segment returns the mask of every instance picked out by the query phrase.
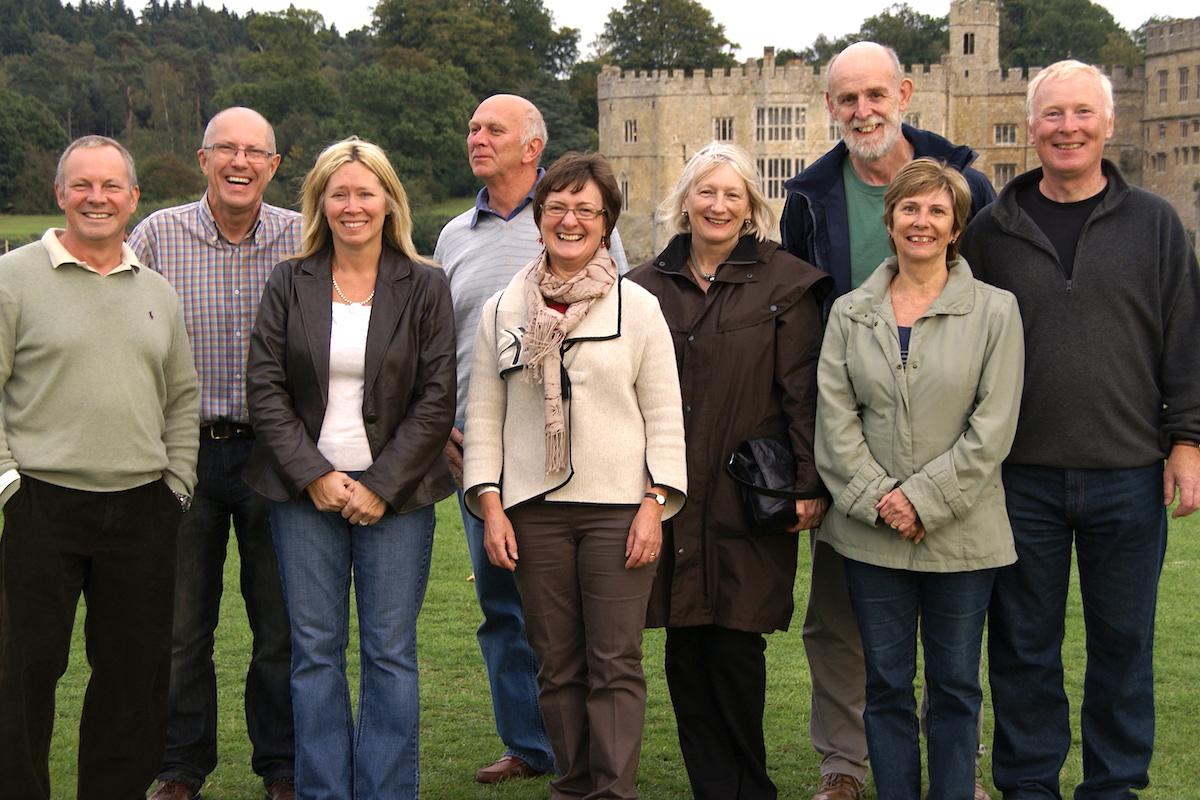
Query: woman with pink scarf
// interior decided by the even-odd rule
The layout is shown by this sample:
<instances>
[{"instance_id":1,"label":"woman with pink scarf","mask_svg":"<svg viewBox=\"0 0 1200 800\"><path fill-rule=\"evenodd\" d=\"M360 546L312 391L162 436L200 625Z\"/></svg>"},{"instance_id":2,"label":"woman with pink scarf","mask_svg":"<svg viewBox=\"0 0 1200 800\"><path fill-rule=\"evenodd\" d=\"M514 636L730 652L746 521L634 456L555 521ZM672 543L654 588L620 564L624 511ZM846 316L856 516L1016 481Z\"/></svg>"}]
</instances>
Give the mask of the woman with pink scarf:
<instances>
[{"instance_id":1,"label":"woman with pink scarf","mask_svg":"<svg viewBox=\"0 0 1200 800\"><path fill-rule=\"evenodd\" d=\"M550 798L635 798L646 694L640 641L662 538L661 523L679 510L686 496L686 470L680 393L672 340L655 297L620 276L606 248L622 205L613 172L601 155L564 155L546 173L535 190L534 214L545 250L485 305L477 336L465 431L464 483L467 506L485 521L485 547L493 564L514 571L524 607L528 639L540 662L539 701L559 772L550 785Z\"/></svg>"}]
</instances>

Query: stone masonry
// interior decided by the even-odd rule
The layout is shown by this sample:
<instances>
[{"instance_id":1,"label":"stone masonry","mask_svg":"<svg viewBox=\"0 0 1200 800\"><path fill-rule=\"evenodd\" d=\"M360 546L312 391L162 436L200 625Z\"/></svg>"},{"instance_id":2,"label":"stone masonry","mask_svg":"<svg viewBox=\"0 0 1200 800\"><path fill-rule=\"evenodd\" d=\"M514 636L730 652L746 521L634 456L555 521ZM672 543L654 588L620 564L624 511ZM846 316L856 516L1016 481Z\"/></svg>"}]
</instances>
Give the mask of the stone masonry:
<instances>
[{"instance_id":1,"label":"stone masonry","mask_svg":"<svg viewBox=\"0 0 1200 800\"><path fill-rule=\"evenodd\" d=\"M650 257L669 241L669 230L654 217L657 205L675 183L688 157L714 139L735 142L754 157L777 220L784 201L783 183L828 150L839 138L824 101L827 65L812 67L795 62L776 66L773 48L767 48L761 60L751 59L739 67L687 75L682 71L627 72L607 66L598 77L599 149L610 159L626 200L619 227L632 264ZM915 90L904 121L972 146L980 155L975 165L999 188L1016 175L1038 164L1035 151L1028 141L1025 106L1027 82L1039 69L1002 71L999 65L999 12L996 0L951 0L949 22L950 49L938 64L906 66ZM1200 20L1172 20L1150 29L1146 40L1146 67L1108 69L1114 88L1117 127L1105 155L1120 165L1129 179L1169 198L1191 231L1199 228L1197 201L1200 179Z\"/></svg>"}]
</instances>

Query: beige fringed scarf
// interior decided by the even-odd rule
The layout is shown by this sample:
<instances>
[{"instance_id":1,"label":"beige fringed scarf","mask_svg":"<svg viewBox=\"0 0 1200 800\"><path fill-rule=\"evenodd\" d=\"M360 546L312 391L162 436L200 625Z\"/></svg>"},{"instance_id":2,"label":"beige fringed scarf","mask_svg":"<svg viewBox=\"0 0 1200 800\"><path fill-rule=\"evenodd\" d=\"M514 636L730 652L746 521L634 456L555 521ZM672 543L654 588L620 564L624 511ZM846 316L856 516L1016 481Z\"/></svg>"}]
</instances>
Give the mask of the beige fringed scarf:
<instances>
[{"instance_id":1,"label":"beige fringed scarf","mask_svg":"<svg viewBox=\"0 0 1200 800\"><path fill-rule=\"evenodd\" d=\"M567 465L566 433L561 381L561 346L567 335L579 325L595 300L605 295L616 282L617 268L603 245L584 267L565 280L549 270L544 250L528 273L525 282L526 303L529 315L523 342L525 354L524 363L527 378L542 383L544 390L545 435L545 462L547 474L565 469ZM546 306L546 300L569 306L564 314Z\"/></svg>"}]
</instances>

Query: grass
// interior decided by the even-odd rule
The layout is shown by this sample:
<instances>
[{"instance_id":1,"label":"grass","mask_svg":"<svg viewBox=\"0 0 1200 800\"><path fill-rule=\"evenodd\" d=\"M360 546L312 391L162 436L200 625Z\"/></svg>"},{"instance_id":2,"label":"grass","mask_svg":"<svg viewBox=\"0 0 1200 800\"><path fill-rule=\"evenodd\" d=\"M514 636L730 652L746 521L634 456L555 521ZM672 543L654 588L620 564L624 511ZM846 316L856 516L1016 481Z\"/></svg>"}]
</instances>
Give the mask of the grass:
<instances>
[{"instance_id":1,"label":"grass","mask_svg":"<svg viewBox=\"0 0 1200 800\"><path fill-rule=\"evenodd\" d=\"M40 237L48 227L62 227L64 223L62 214L30 215L8 215L0 214L0 254L4 253L4 241L8 242L10 248L14 248Z\"/></svg>"},{"instance_id":2,"label":"grass","mask_svg":"<svg viewBox=\"0 0 1200 800\"><path fill-rule=\"evenodd\" d=\"M441 503L429 589L420 621L419 639L422 686L422 796L428 800L529 800L546 797L545 779L486 787L472 783L473 770L501 755L501 746L494 732L487 683L473 633L479 618L456 504ZM1158 734L1151 788L1141 794L1143 800L1186 800L1200 797L1194 783L1195 743L1200 740L1200 685L1196 680L1200 641L1195 632L1195 599L1200 593L1200 518L1173 522L1160 593L1156 659ZM808 741L808 672L799 631L807 590L807 558L802 557L793 631L770 636L768 651L769 686L766 725L770 766L781 798L808 798L814 789L818 760ZM250 800L261 796L259 784L250 769L240 689L251 642L237 585L236 548L231 548L216 652L219 680L219 764L204 792L206 800ZM639 785L646 800L675 800L689 797L662 670L662 632L648 631L645 640L645 667L650 687ZM78 717L87 675L81 632L83 613L80 609L69 670L60 683L51 769L55 798L73 798ZM1069 607L1068 638L1064 650L1073 713L1077 715L1083 668L1082 623L1076 584ZM1081 774L1078 729L1076 724L1073 749L1062 774L1068 793ZM351 671L357 670L357 652L350 653ZM990 763L984 758L985 774L990 776Z\"/></svg>"}]
</instances>

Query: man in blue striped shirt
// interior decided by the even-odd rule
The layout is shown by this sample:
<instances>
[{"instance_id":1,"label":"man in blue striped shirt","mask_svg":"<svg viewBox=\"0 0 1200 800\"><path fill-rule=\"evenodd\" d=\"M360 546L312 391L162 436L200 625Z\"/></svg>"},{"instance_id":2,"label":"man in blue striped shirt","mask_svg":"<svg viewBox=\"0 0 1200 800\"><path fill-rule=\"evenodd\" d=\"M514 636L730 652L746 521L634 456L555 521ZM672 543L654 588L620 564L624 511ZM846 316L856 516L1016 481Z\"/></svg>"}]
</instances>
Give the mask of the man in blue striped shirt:
<instances>
[{"instance_id":1,"label":"man in blue striped shirt","mask_svg":"<svg viewBox=\"0 0 1200 800\"><path fill-rule=\"evenodd\" d=\"M180 526L166 753L152 800L193 800L217 762L216 720L217 706L213 645L223 584L223 571L231 519L238 540L243 594L253 636L252 654L244 694L253 770L263 778L270 798L293 798L293 728L289 688L290 636L268 520L269 504L250 489L239 477L254 440L245 401L245 368L248 340L263 287L274 265L299 250L300 215L263 203L263 195L280 162L271 125L258 113L248 108L228 108L215 115L208 124L198 156L208 189L199 201L155 212L136 227L127 242L145 264L164 275L179 295L201 385L199 477L193 504Z\"/></svg>"}]
</instances>

